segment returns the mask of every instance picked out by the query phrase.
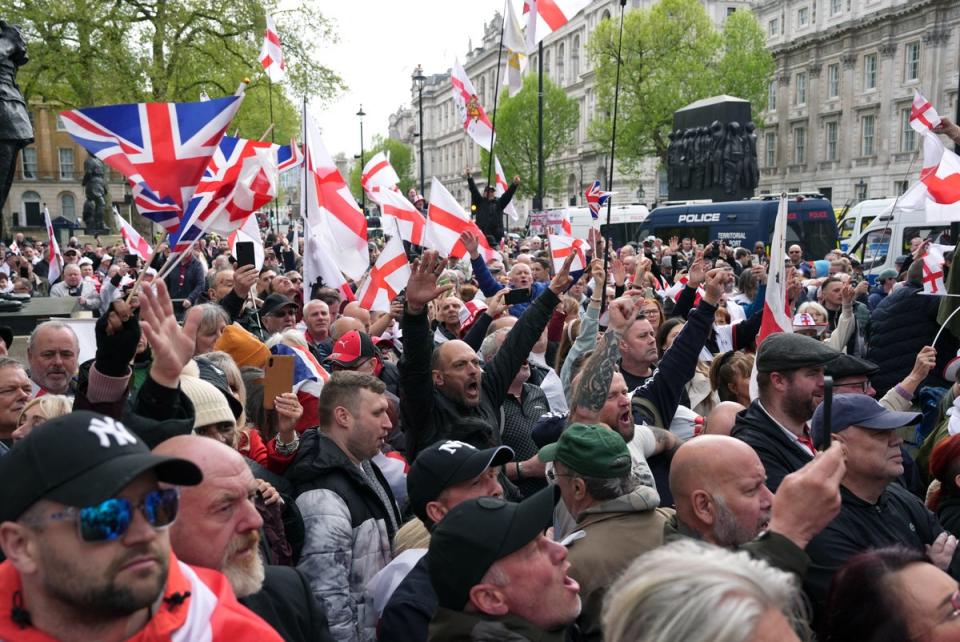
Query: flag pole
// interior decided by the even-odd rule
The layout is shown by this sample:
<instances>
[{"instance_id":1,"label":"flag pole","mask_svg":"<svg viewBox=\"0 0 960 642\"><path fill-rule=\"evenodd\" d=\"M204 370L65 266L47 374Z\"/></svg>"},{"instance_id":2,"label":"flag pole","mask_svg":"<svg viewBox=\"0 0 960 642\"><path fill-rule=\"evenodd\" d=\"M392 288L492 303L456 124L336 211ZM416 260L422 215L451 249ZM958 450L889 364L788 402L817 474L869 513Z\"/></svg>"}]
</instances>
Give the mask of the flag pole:
<instances>
[{"instance_id":1,"label":"flag pole","mask_svg":"<svg viewBox=\"0 0 960 642\"><path fill-rule=\"evenodd\" d=\"M491 126L490 146L488 164L487 185L493 185L495 179L492 179L494 162L495 130L499 92L499 84L502 56L506 14L507 7L505 3L503 13L498 51L497 66L495 75L493 109L493 114Z\"/></svg>"},{"instance_id":2,"label":"flag pole","mask_svg":"<svg viewBox=\"0 0 960 642\"><path fill-rule=\"evenodd\" d=\"M615 94L614 99L610 159L607 190L612 192L614 168L617 117L618 113L618 103L620 84L622 37L624 18L624 8L627 0L620 0L620 18L616 68ZM612 212L612 196L607 199L607 213L606 222L608 237L603 245L604 255L604 276L608 274L610 250L612 246L612 238L610 234L610 228ZM601 310L606 309L606 280L601 293Z\"/></svg>"},{"instance_id":3,"label":"flag pole","mask_svg":"<svg viewBox=\"0 0 960 642\"><path fill-rule=\"evenodd\" d=\"M533 209L538 212L543 210L544 179L543 136L543 43L541 38L538 44L538 126L537 159L537 190L533 205Z\"/></svg>"}]
</instances>

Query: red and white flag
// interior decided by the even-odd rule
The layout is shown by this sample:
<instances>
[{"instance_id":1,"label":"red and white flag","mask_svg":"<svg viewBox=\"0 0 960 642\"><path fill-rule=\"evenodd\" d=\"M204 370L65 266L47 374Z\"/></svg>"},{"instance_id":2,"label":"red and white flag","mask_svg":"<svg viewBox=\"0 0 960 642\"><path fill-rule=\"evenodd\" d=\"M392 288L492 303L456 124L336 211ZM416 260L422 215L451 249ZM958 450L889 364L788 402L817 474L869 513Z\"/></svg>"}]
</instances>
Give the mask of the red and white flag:
<instances>
[{"instance_id":1,"label":"red and white flag","mask_svg":"<svg viewBox=\"0 0 960 642\"><path fill-rule=\"evenodd\" d=\"M415 245L424 245L424 233L426 225L426 218L403 195L396 191L390 190L377 192L376 199L380 207L384 227L392 220L397 224L401 238Z\"/></svg>"},{"instance_id":2,"label":"red and white flag","mask_svg":"<svg viewBox=\"0 0 960 642\"><path fill-rule=\"evenodd\" d=\"M960 158L953 151L946 149L938 137L930 131L923 131L923 167L920 173L920 180L901 196L898 203L899 209L924 209L927 201L947 205L960 202Z\"/></svg>"},{"instance_id":3,"label":"red and white flag","mask_svg":"<svg viewBox=\"0 0 960 642\"><path fill-rule=\"evenodd\" d=\"M266 17L266 27L264 35L264 41L260 53L259 60L265 71L272 82L280 82L284 80L286 76L285 65L279 37L273 17L269 13Z\"/></svg>"},{"instance_id":4,"label":"red and white flag","mask_svg":"<svg viewBox=\"0 0 960 642\"><path fill-rule=\"evenodd\" d=\"M120 229L122 238L125 246L129 254L136 254L141 260L145 262L149 261L152 254L152 250L149 244L137 231L136 229L121 217L118 211L114 208L115 218Z\"/></svg>"},{"instance_id":5,"label":"red and white flag","mask_svg":"<svg viewBox=\"0 0 960 642\"><path fill-rule=\"evenodd\" d=\"M455 62L451 72L451 77L453 101L457 111L458 117L468 135L480 146L489 152L493 141L493 127L468 76L459 62Z\"/></svg>"},{"instance_id":6,"label":"red and white flag","mask_svg":"<svg viewBox=\"0 0 960 642\"><path fill-rule=\"evenodd\" d=\"M922 281L923 289L922 294L940 296L947 294L947 291L944 280L944 252L953 250L955 246L949 246L931 243L927 245L926 251L922 259L923 263L922 268Z\"/></svg>"},{"instance_id":7,"label":"red and white flag","mask_svg":"<svg viewBox=\"0 0 960 642\"><path fill-rule=\"evenodd\" d=\"M411 271L401 238L395 225L387 242L365 281L356 295L361 307L368 310L390 312L390 303L407 284L411 275Z\"/></svg>"},{"instance_id":8,"label":"red and white flag","mask_svg":"<svg viewBox=\"0 0 960 642\"><path fill-rule=\"evenodd\" d=\"M915 89L915 93L909 121L910 126L919 133L923 133L932 129L940 125L941 120L937 112L929 102Z\"/></svg>"},{"instance_id":9,"label":"red and white flag","mask_svg":"<svg viewBox=\"0 0 960 642\"><path fill-rule=\"evenodd\" d=\"M361 185L364 191L376 202L376 193L383 190L391 190L396 191L400 179L390 162L385 153L381 151L372 156L363 167L361 175Z\"/></svg>"},{"instance_id":10,"label":"red and white flag","mask_svg":"<svg viewBox=\"0 0 960 642\"><path fill-rule=\"evenodd\" d=\"M580 11L590 4L590 0L524 0L523 13L528 15L526 38L527 54L533 54L539 42L549 34L559 29Z\"/></svg>"},{"instance_id":11,"label":"red and white flag","mask_svg":"<svg viewBox=\"0 0 960 642\"><path fill-rule=\"evenodd\" d=\"M788 217L788 202L786 196L781 196L777 217L771 239L769 269L761 326L757 340L758 347L767 335L779 332L792 332L792 320L788 310L788 305L785 261L786 257L786 240Z\"/></svg>"},{"instance_id":12,"label":"red and white flag","mask_svg":"<svg viewBox=\"0 0 960 642\"><path fill-rule=\"evenodd\" d=\"M265 254L262 237L259 228L256 215L251 213L239 228L233 231L228 237L228 245L232 256L237 256L236 249L237 242L253 242L255 265L258 270L262 269Z\"/></svg>"},{"instance_id":13,"label":"red and white flag","mask_svg":"<svg viewBox=\"0 0 960 642\"><path fill-rule=\"evenodd\" d=\"M54 232L48 208L44 206L44 218L49 240L46 259L48 263L48 271L47 280L52 285L58 280L61 274L63 262L63 258Z\"/></svg>"},{"instance_id":14,"label":"red and white flag","mask_svg":"<svg viewBox=\"0 0 960 642\"><path fill-rule=\"evenodd\" d=\"M322 142L318 128L308 114L305 119L305 134L307 173L306 188L306 217L311 227L316 228L333 261L345 275L356 281L360 279L369 267L369 257L366 219L356 202L347 185Z\"/></svg>"},{"instance_id":15,"label":"red and white flag","mask_svg":"<svg viewBox=\"0 0 960 642\"><path fill-rule=\"evenodd\" d=\"M460 234L465 231L470 231L478 237L480 244L480 252L486 262L500 256L489 245L485 237L476 224L437 178L433 176L431 184L430 197L424 242L426 247L437 250L444 257L460 258L466 253L466 249L460 239Z\"/></svg>"},{"instance_id":16,"label":"red and white flag","mask_svg":"<svg viewBox=\"0 0 960 642\"><path fill-rule=\"evenodd\" d=\"M575 257L570 267L570 272L580 271L585 270L587 266L586 253L590 248L587 241L569 236L548 234L548 240L550 248L551 257L555 272L560 271L569 254L575 254Z\"/></svg>"},{"instance_id":17,"label":"red and white flag","mask_svg":"<svg viewBox=\"0 0 960 642\"><path fill-rule=\"evenodd\" d=\"M498 198L504 194L509 188L509 184L506 179L501 165L499 161L498 157L494 156L496 176L495 177L495 194ZM512 221L519 221L519 214L516 209L512 199L504 209Z\"/></svg>"},{"instance_id":18,"label":"red and white flag","mask_svg":"<svg viewBox=\"0 0 960 642\"><path fill-rule=\"evenodd\" d=\"M16 241L14 239L9 246L8 249L14 254L18 256L22 255L21 254L21 251Z\"/></svg>"},{"instance_id":19,"label":"red and white flag","mask_svg":"<svg viewBox=\"0 0 960 642\"><path fill-rule=\"evenodd\" d=\"M687 284L689 280L687 276L684 275L678 278L674 284L663 290L657 292L663 298L669 298L676 303ZM694 300L694 305L698 305L705 292L702 286L698 286Z\"/></svg>"},{"instance_id":20,"label":"red and white flag","mask_svg":"<svg viewBox=\"0 0 960 642\"><path fill-rule=\"evenodd\" d=\"M353 292L340 269L333 260L325 242L322 237L321 225L312 226L305 220L303 266L304 288L305 296L309 296L312 287L320 280L323 286L339 290L344 300L351 301L355 300Z\"/></svg>"}]
</instances>

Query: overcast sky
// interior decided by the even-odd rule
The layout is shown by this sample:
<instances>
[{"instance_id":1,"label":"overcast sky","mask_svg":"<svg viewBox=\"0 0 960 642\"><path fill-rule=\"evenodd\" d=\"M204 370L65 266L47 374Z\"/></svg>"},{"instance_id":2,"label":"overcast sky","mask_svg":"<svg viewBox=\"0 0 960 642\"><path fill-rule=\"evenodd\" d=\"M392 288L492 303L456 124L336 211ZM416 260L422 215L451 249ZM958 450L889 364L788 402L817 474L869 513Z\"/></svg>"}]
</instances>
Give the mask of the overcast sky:
<instances>
[{"instance_id":1,"label":"overcast sky","mask_svg":"<svg viewBox=\"0 0 960 642\"><path fill-rule=\"evenodd\" d=\"M418 63L422 64L425 75L445 72L457 58L463 63L470 38L475 46L481 43L484 23L492 19L495 12L503 10L503 0L365 0L324 0L320 5L324 14L334 20L339 42L321 48L320 61L338 72L349 88L327 107L312 106L309 110L322 129L324 142L332 156L341 151L351 156L359 153L359 118L355 115L361 104L365 113L364 122L365 149L375 134L387 135L388 116L410 100L411 75ZM515 11L523 6L521 0L513 0Z\"/></svg>"}]
</instances>

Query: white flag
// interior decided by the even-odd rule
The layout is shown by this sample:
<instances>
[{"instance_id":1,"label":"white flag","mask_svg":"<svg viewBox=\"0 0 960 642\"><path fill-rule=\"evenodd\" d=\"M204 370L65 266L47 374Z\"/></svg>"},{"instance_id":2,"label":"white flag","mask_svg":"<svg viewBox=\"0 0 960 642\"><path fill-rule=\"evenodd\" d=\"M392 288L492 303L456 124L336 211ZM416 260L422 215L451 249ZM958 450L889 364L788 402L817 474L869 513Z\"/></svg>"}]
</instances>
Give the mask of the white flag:
<instances>
[{"instance_id":1,"label":"white flag","mask_svg":"<svg viewBox=\"0 0 960 642\"><path fill-rule=\"evenodd\" d=\"M514 12L512 2L508 1L503 34L503 44L507 51L506 73L504 75L504 85L509 88L509 96L515 96L522 87L522 76L527 64L526 45L520 24Z\"/></svg>"}]
</instances>

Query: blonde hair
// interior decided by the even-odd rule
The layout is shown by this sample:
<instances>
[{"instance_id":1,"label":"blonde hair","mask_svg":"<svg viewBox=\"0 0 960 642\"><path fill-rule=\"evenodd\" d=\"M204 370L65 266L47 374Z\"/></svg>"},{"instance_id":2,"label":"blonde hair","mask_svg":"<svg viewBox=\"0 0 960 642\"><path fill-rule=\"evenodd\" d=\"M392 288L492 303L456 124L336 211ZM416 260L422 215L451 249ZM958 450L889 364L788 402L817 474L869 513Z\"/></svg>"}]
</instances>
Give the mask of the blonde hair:
<instances>
[{"instance_id":1,"label":"blonde hair","mask_svg":"<svg viewBox=\"0 0 960 642\"><path fill-rule=\"evenodd\" d=\"M21 411L18 417L18 426L23 421L28 410L39 405L46 419L48 420L68 414L72 412L72 401L67 397L63 395L51 395L47 394L33 399L27 403Z\"/></svg>"}]
</instances>

